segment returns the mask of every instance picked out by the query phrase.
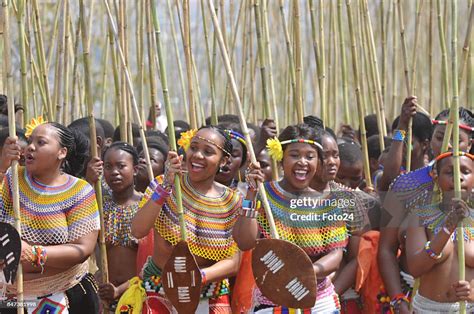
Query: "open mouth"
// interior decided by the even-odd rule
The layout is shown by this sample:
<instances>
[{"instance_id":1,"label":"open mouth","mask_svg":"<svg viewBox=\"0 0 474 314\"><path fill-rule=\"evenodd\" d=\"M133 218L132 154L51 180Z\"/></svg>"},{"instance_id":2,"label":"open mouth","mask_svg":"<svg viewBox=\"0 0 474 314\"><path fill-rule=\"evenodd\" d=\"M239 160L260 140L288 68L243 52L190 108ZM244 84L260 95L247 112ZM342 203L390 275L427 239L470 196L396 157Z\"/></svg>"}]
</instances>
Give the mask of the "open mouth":
<instances>
[{"instance_id":1,"label":"open mouth","mask_svg":"<svg viewBox=\"0 0 474 314\"><path fill-rule=\"evenodd\" d=\"M295 170L294 173L296 179L300 181L305 181L307 179L308 175L308 171L306 170Z\"/></svg>"},{"instance_id":2,"label":"open mouth","mask_svg":"<svg viewBox=\"0 0 474 314\"><path fill-rule=\"evenodd\" d=\"M205 168L204 165L192 162L191 165L191 170L195 172L197 172L201 171Z\"/></svg>"}]
</instances>

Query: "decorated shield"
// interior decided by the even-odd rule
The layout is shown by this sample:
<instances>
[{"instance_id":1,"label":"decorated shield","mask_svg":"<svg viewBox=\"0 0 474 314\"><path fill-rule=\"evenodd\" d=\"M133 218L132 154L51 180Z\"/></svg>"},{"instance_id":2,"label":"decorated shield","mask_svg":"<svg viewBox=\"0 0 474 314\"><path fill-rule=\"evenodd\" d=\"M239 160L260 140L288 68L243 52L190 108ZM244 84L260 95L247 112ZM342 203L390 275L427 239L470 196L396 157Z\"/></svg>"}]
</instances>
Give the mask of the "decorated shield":
<instances>
[{"instance_id":1,"label":"decorated shield","mask_svg":"<svg viewBox=\"0 0 474 314\"><path fill-rule=\"evenodd\" d=\"M317 285L316 278L311 260L303 250L297 246L287 241L274 239L259 239L255 248L252 254L252 267L256 283L264 296L274 303L288 308L303 309L312 308L316 301Z\"/></svg>"},{"instance_id":2,"label":"decorated shield","mask_svg":"<svg viewBox=\"0 0 474 314\"><path fill-rule=\"evenodd\" d=\"M202 280L200 270L185 241L180 241L175 247L163 270L162 277L163 288L167 297L176 309L178 313L194 313L200 301L201 289L201 282Z\"/></svg>"},{"instance_id":3,"label":"decorated shield","mask_svg":"<svg viewBox=\"0 0 474 314\"><path fill-rule=\"evenodd\" d=\"M4 282L9 284L13 284L16 278L17 270L19 265L21 252L21 240L19 235L16 229L12 225L5 223L0 222L0 259L5 262L5 266L3 270L3 279L0 275L0 281L4 281Z\"/></svg>"}]
</instances>

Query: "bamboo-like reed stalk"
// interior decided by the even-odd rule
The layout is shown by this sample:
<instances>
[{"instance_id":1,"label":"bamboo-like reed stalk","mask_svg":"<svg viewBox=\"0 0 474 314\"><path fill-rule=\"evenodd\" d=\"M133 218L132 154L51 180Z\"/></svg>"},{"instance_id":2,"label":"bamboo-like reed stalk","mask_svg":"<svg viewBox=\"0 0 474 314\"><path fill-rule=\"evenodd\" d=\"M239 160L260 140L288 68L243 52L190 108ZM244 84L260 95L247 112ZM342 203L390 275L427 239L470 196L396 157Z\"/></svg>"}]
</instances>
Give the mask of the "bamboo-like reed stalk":
<instances>
[{"instance_id":1,"label":"bamboo-like reed stalk","mask_svg":"<svg viewBox=\"0 0 474 314\"><path fill-rule=\"evenodd\" d=\"M54 44L58 35L58 26L59 18L61 14L60 13L63 2L63 0L59 0L56 4L54 20L53 27L52 26L53 32L50 40L49 49L47 53L46 64L47 73L48 72L49 72L50 67L53 53L54 51Z\"/></svg>"},{"instance_id":2,"label":"bamboo-like reed stalk","mask_svg":"<svg viewBox=\"0 0 474 314\"><path fill-rule=\"evenodd\" d=\"M171 7L170 0L167 0L168 12L170 17L171 31L174 47L177 65L178 65L178 70L180 81L181 92L185 115L187 121L190 121L189 107L187 97L185 81L184 79L182 65L178 45L173 14ZM213 88L213 84L212 86L211 88ZM207 43L207 38L206 41Z\"/></svg>"},{"instance_id":3,"label":"bamboo-like reed stalk","mask_svg":"<svg viewBox=\"0 0 474 314\"><path fill-rule=\"evenodd\" d=\"M398 65L399 61L398 56L398 43L399 37L396 35L398 34L397 29L397 11L395 7L395 0L393 0L392 5L393 18L392 21L392 41L393 45L392 56L393 54L392 63L392 70L393 76L391 90L392 94L391 101L391 106L392 110L391 115L392 117L396 116L395 109L397 107L398 87L397 89L398 75Z\"/></svg>"},{"instance_id":4,"label":"bamboo-like reed stalk","mask_svg":"<svg viewBox=\"0 0 474 314\"><path fill-rule=\"evenodd\" d=\"M280 12L281 23L283 28L283 32L285 37L285 41L288 59L289 78L290 78L291 89L294 96L296 93L296 81L294 65L294 59L291 41L290 40L290 36L288 30L288 28L284 11L284 0L280 0L279 4ZM288 125L288 123L285 124Z\"/></svg>"},{"instance_id":5,"label":"bamboo-like reed stalk","mask_svg":"<svg viewBox=\"0 0 474 314\"><path fill-rule=\"evenodd\" d=\"M161 40L161 33L158 18L155 10L155 6L151 5L152 16L153 16L153 21L156 34L156 40L159 63L163 96L164 101L167 114L168 126L168 134L170 141L170 147L172 151L177 151L175 135L174 128L174 123L172 105L169 98L167 78L166 65L164 61L163 50ZM179 215L180 226L181 240L186 241L186 227L183 216L183 209L181 193L181 188L179 176L175 176L174 188L176 193L177 207L177 211ZM150 3L152 4L154 0L150 0Z\"/></svg>"},{"instance_id":6,"label":"bamboo-like reed stalk","mask_svg":"<svg viewBox=\"0 0 474 314\"><path fill-rule=\"evenodd\" d=\"M450 104L449 77L447 57L447 51L445 37L444 25L442 20L441 9L441 0L437 0L437 13L438 27L439 39L441 48L442 60L442 79L444 99L444 106L449 108Z\"/></svg>"},{"instance_id":7,"label":"bamboo-like reed stalk","mask_svg":"<svg viewBox=\"0 0 474 314\"><path fill-rule=\"evenodd\" d=\"M200 1L200 5L201 11L204 36L206 51L206 56L208 67L208 73L211 101L211 125L217 125L218 123L217 111L215 97L215 89L213 80L212 75L213 70L212 69L212 63L210 53L210 48L208 40L208 34L206 18L204 3L204 1Z\"/></svg>"},{"instance_id":8,"label":"bamboo-like reed stalk","mask_svg":"<svg viewBox=\"0 0 474 314\"><path fill-rule=\"evenodd\" d=\"M387 43L386 39L387 35L386 28L386 24L388 27L388 22L385 21L385 0L381 0L380 5L380 17L381 49L381 91L383 102L386 105L386 89L385 91L386 85L386 75L385 77L386 70L387 48ZM387 14L387 20L390 18L390 14Z\"/></svg>"},{"instance_id":9,"label":"bamboo-like reed stalk","mask_svg":"<svg viewBox=\"0 0 474 314\"><path fill-rule=\"evenodd\" d=\"M11 46L9 20L9 9L10 9L8 0L3 0L2 3L4 23L3 35L4 47L4 59L5 65L4 72L6 85L7 95L8 118L9 124L9 137L16 137L15 113L14 102L14 92L13 77L11 59ZM12 200L14 216L14 226L21 238L21 224L18 173L18 161L14 160L11 165L12 177ZM16 297L19 304L23 304L23 271L21 263L19 263L17 272L16 283L17 292ZM17 309L17 314L24 314L24 308L20 305Z\"/></svg>"},{"instance_id":10,"label":"bamboo-like reed stalk","mask_svg":"<svg viewBox=\"0 0 474 314\"><path fill-rule=\"evenodd\" d=\"M460 70L459 73L459 84L458 82L459 88L461 85L463 80L463 76L466 71L465 70L467 66L467 62L468 60L470 43L472 36L471 36L473 24L474 24L474 7L471 2L471 9L469 17L468 26L466 32L465 38L462 51L461 64Z\"/></svg>"},{"instance_id":11,"label":"bamboo-like reed stalk","mask_svg":"<svg viewBox=\"0 0 474 314\"><path fill-rule=\"evenodd\" d=\"M412 86L410 82L408 63L407 50L405 36L405 28L403 14L402 4L402 0L399 0L397 6L399 21L401 38L402 50L402 57L404 65L405 83L406 88L407 92L407 97L412 94ZM411 162L412 140L412 118L410 118L409 121L407 133L407 137L406 164L406 170L409 172L411 169Z\"/></svg>"},{"instance_id":12,"label":"bamboo-like reed stalk","mask_svg":"<svg viewBox=\"0 0 474 314\"><path fill-rule=\"evenodd\" d=\"M118 67L118 63L115 49L114 48L115 43L114 42L114 36L112 28L109 22L108 32L109 36L108 34L109 44L111 45L110 49L112 66L111 66L113 74L114 81L115 101L114 100L116 111L117 111L115 117L117 118L118 114L118 110L117 109L121 107L120 103L122 98L121 96L120 81Z\"/></svg>"},{"instance_id":13,"label":"bamboo-like reed stalk","mask_svg":"<svg viewBox=\"0 0 474 314\"><path fill-rule=\"evenodd\" d=\"M104 118L105 114L105 110L107 101L107 71L109 60L109 44L107 38L107 34L106 36L103 60L102 81L101 85L102 89L102 94L100 108L101 108L100 113L100 118ZM139 80L139 85L140 91L143 91L142 90L142 81L143 79L141 73L138 75L140 82ZM142 109L143 103L144 102L140 101L140 113L144 112L141 109ZM138 69L142 69L141 65ZM137 64L141 64L141 59L139 63ZM141 92L138 94L141 96Z\"/></svg>"},{"instance_id":14,"label":"bamboo-like reed stalk","mask_svg":"<svg viewBox=\"0 0 474 314\"><path fill-rule=\"evenodd\" d=\"M461 197L461 188L459 144L459 104L458 81L457 39L458 35L458 15L457 0L452 0L451 2L452 14L451 35L452 43L451 47L452 61L452 91L453 95L451 109L454 117L453 126L453 157L454 179L454 197L460 199ZM458 224L457 231L457 249L458 263L459 281L465 281L465 261L464 238L464 232L463 223L462 221ZM459 304L460 307L459 312L462 314L466 313L466 301L460 301Z\"/></svg>"},{"instance_id":15,"label":"bamboo-like reed stalk","mask_svg":"<svg viewBox=\"0 0 474 314\"><path fill-rule=\"evenodd\" d=\"M221 31L219 27L217 17L214 11L213 0L208 0L209 12L210 10L213 23L217 33L217 37L222 57L223 57L227 75L230 81L232 93L233 93L235 104L237 108L241 127L246 140L249 144L248 147L250 158L252 163L256 164L257 162L249 132L243 110L240 100L237 87L234 78L228 55L224 45ZM270 232L273 239L278 239L278 236L272 214L264 188L263 183L258 183L258 189L263 193L260 193L263 206L267 215L270 227Z\"/></svg>"},{"instance_id":16,"label":"bamboo-like reed stalk","mask_svg":"<svg viewBox=\"0 0 474 314\"><path fill-rule=\"evenodd\" d=\"M154 45L154 31L152 19L151 12L150 10L146 10L147 39L148 55L149 84L150 98L150 107L148 111L149 113L150 120L152 124L152 129L155 129L156 124L156 120L155 105L157 103L156 84L155 78L156 72L155 56Z\"/></svg>"},{"instance_id":17,"label":"bamboo-like reed stalk","mask_svg":"<svg viewBox=\"0 0 474 314\"><path fill-rule=\"evenodd\" d=\"M85 90L88 116L89 120L89 125L91 148L91 157L94 158L98 156L97 144L96 146L97 138L94 114L91 79L89 55L88 34L86 27L84 1L80 0L80 19L82 40L83 52L83 62L84 70ZM102 187L101 182L99 179L94 185L99 212L100 220L99 242L100 256L100 266L102 278L101 277L103 283L109 282L108 264L105 239L105 229L103 208L102 201ZM104 313L109 310L108 309L104 309Z\"/></svg>"},{"instance_id":18,"label":"bamboo-like reed stalk","mask_svg":"<svg viewBox=\"0 0 474 314\"><path fill-rule=\"evenodd\" d=\"M332 51L330 55L331 59L330 63L331 63L332 70L329 70L330 77L329 94L332 100L332 106L329 106L329 117L328 126L335 130L338 125L338 120L337 109L339 109L337 96L338 94L338 57L339 59L338 50L338 42L337 23L336 8L337 2L333 1L329 3L330 7L330 34L329 38L331 39L330 46ZM330 105L331 102L327 101Z\"/></svg>"},{"instance_id":19,"label":"bamboo-like reed stalk","mask_svg":"<svg viewBox=\"0 0 474 314\"><path fill-rule=\"evenodd\" d=\"M193 75L193 68L191 54L192 54L190 33L189 8L189 0L183 0L183 42L185 55L186 65L186 69L188 84L188 101L190 109L190 124L191 128L197 128L198 123L197 118L198 114L194 98Z\"/></svg>"},{"instance_id":20,"label":"bamboo-like reed stalk","mask_svg":"<svg viewBox=\"0 0 474 314\"><path fill-rule=\"evenodd\" d=\"M56 56L55 73L55 80L53 96L53 101L56 106L55 115L55 120L59 122L61 121L63 107L62 109L61 95L63 79L63 60L65 52L64 49L65 44L64 41L65 38L64 35L66 31L66 7L63 1L62 14L62 24L61 31L59 34L57 50ZM69 0L65 0L66 3Z\"/></svg>"},{"instance_id":21,"label":"bamboo-like reed stalk","mask_svg":"<svg viewBox=\"0 0 474 314\"><path fill-rule=\"evenodd\" d=\"M265 53L267 57L266 59L268 62L268 79L270 88L271 96L271 106L273 110L274 117L274 121L276 126L277 134L279 133L280 127L278 109L277 110L275 91L273 73L272 50L271 52L269 29L268 17L267 6L267 0L263 0L261 6L262 12L261 12L263 28L263 35L265 46Z\"/></svg>"},{"instance_id":22,"label":"bamboo-like reed stalk","mask_svg":"<svg viewBox=\"0 0 474 314\"><path fill-rule=\"evenodd\" d=\"M69 101L69 57L68 48L70 47L69 43L70 35L70 27L71 23L70 10L69 0L66 0L64 5L65 7L65 19L64 42L65 47L64 60L64 75L63 73L64 81L64 87L62 92L63 94L63 106L62 104L63 112L62 121L64 125L68 125L70 121L68 119L70 116L68 110L70 106Z\"/></svg>"},{"instance_id":23,"label":"bamboo-like reed stalk","mask_svg":"<svg viewBox=\"0 0 474 314\"><path fill-rule=\"evenodd\" d=\"M428 102L430 117L434 117L433 91L433 80L434 82L433 73L433 28L434 6L434 1L429 1L430 8L429 17L428 41L428 60L429 66L428 64L429 87L429 95Z\"/></svg>"},{"instance_id":24,"label":"bamboo-like reed stalk","mask_svg":"<svg viewBox=\"0 0 474 314\"><path fill-rule=\"evenodd\" d=\"M24 0L19 0L18 5L17 16L16 14L19 32L20 56L20 61L21 83L21 102L23 106L23 118L21 121L22 126L28 124L28 93L27 70L27 60L25 44L25 29L24 24L25 4Z\"/></svg>"},{"instance_id":25,"label":"bamboo-like reed stalk","mask_svg":"<svg viewBox=\"0 0 474 314\"><path fill-rule=\"evenodd\" d=\"M367 0L363 1L365 24L367 35L369 56L371 60L370 65L370 69L373 86L375 91L375 99L376 109L377 123L379 131L379 143L381 151L385 150L384 142L384 138L387 134L386 130L385 115L383 99L380 75L378 70L378 66L375 43L370 15Z\"/></svg>"},{"instance_id":26,"label":"bamboo-like reed stalk","mask_svg":"<svg viewBox=\"0 0 474 314\"><path fill-rule=\"evenodd\" d=\"M421 15L423 8L423 4L424 4L423 0L419 0L418 5L416 11L415 34L414 45L412 54L411 65L411 77L410 81L412 85L411 87L412 89L412 93L416 95L416 70L418 50L417 47L418 47L419 37L421 19Z\"/></svg>"},{"instance_id":27,"label":"bamboo-like reed stalk","mask_svg":"<svg viewBox=\"0 0 474 314\"><path fill-rule=\"evenodd\" d=\"M301 44L300 33L300 18L299 1L293 1L293 12L294 16L293 23L294 41L295 47L295 88L294 103L296 108L297 118L298 123L303 123L304 112L303 103L303 97L302 66ZM319 1L322 3L322 0Z\"/></svg>"},{"instance_id":28,"label":"bamboo-like reed stalk","mask_svg":"<svg viewBox=\"0 0 474 314\"><path fill-rule=\"evenodd\" d=\"M54 121L53 107L49 89L49 82L47 70L46 65L45 55L43 42L43 34L41 25L40 16L37 0L32 0L33 9L35 26L36 32L37 37L36 38L37 51L39 63L40 70L47 104L46 103L47 112L47 116L49 121Z\"/></svg>"},{"instance_id":29,"label":"bamboo-like reed stalk","mask_svg":"<svg viewBox=\"0 0 474 314\"><path fill-rule=\"evenodd\" d=\"M260 70L261 82L262 94L264 113L264 117L273 118L273 115L271 111L269 102L268 93L266 61L262 35L263 31L262 22L260 15L260 4L259 0L254 0L253 2L255 22L255 26L257 39L257 44L258 58Z\"/></svg>"},{"instance_id":30,"label":"bamboo-like reed stalk","mask_svg":"<svg viewBox=\"0 0 474 314\"><path fill-rule=\"evenodd\" d=\"M367 185L370 189L372 187L372 183L370 174L370 170L368 154L366 132L364 118L365 114L362 102L362 99L360 91L359 78L358 60L355 35L353 23L352 7L351 0L346 0L346 6L347 12L351 46L352 56L353 75L354 79L355 92L358 110L359 122L360 135L362 147L364 167L364 173Z\"/></svg>"},{"instance_id":31,"label":"bamboo-like reed stalk","mask_svg":"<svg viewBox=\"0 0 474 314\"><path fill-rule=\"evenodd\" d=\"M76 86L77 84L79 90L79 82L78 84L79 75L77 70L78 68L79 55L78 51L80 39L80 26L79 21L78 19L76 28L74 46L73 53L74 57L73 64L72 78L73 76L72 87L71 103L73 110L73 111L71 115L73 119L79 116L79 115L75 113L80 111L80 105L76 105Z\"/></svg>"},{"instance_id":32,"label":"bamboo-like reed stalk","mask_svg":"<svg viewBox=\"0 0 474 314\"><path fill-rule=\"evenodd\" d=\"M337 23L338 29L339 46L341 61L341 69L343 105L344 115L344 123L350 124L350 117L348 97L348 86L347 69L347 65L345 49L346 48L345 44L344 33L342 25L342 10L343 0L337 0Z\"/></svg>"}]
</instances>

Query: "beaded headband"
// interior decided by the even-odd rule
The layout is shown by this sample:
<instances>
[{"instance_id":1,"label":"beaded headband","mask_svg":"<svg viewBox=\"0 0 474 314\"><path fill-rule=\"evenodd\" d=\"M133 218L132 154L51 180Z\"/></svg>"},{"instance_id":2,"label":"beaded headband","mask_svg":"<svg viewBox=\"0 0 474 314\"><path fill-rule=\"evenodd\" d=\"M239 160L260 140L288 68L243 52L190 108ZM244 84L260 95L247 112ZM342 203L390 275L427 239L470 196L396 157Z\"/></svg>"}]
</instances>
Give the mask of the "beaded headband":
<instances>
[{"instance_id":1,"label":"beaded headband","mask_svg":"<svg viewBox=\"0 0 474 314\"><path fill-rule=\"evenodd\" d=\"M304 143L316 146L317 147L321 150L323 149L321 145L317 142L313 140L301 139L295 139L287 140L280 142L278 138L272 138L267 140L267 146L266 146L269 151L269 155L277 161L281 161L283 158L283 145L294 143Z\"/></svg>"},{"instance_id":2,"label":"beaded headband","mask_svg":"<svg viewBox=\"0 0 474 314\"><path fill-rule=\"evenodd\" d=\"M247 146L244 136L238 132L234 131L235 130L226 129L225 132L229 135L231 139L234 139L240 142L242 145Z\"/></svg>"},{"instance_id":3,"label":"beaded headband","mask_svg":"<svg viewBox=\"0 0 474 314\"><path fill-rule=\"evenodd\" d=\"M36 127L42 124L44 124L48 122L42 118L44 117L40 116L36 117L38 118L32 118L29 124L26 125L25 130L26 128L25 137L28 138L29 138Z\"/></svg>"},{"instance_id":4,"label":"beaded headband","mask_svg":"<svg viewBox=\"0 0 474 314\"><path fill-rule=\"evenodd\" d=\"M184 132L181 133L181 136L177 143L180 147L181 147L186 151L189 149L191 142L193 138L197 138L201 140L205 141L215 146L229 156L232 154L229 152L220 145L213 141L208 139L201 136L197 136L196 134L198 130L196 129L191 129L191 130Z\"/></svg>"},{"instance_id":5,"label":"beaded headband","mask_svg":"<svg viewBox=\"0 0 474 314\"><path fill-rule=\"evenodd\" d=\"M432 123L435 125L445 125L449 124L449 122L445 120L434 120L433 118ZM470 132L474 132L474 127L471 127L467 125L463 124L459 124L459 128L462 129L466 130Z\"/></svg>"},{"instance_id":6,"label":"beaded headband","mask_svg":"<svg viewBox=\"0 0 474 314\"><path fill-rule=\"evenodd\" d=\"M436 164L438 162L443 159L454 155L455 154L451 151L447 152L446 152L439 155L433 160L429 163L429 165L431 169L432 170ZM464 156L468 157L472 160L474 161L474 155L466 152L459 152L459 156Z\"/></svg>"}]
</instances>

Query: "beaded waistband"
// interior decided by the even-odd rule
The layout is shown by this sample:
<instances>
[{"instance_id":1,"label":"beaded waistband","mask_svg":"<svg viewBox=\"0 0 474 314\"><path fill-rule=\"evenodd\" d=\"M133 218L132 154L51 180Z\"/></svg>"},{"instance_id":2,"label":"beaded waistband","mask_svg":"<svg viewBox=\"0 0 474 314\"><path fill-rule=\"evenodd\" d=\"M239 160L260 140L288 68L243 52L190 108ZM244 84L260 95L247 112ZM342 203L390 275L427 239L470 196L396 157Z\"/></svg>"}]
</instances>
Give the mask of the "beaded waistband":
<instances>
[{"instance_id":1,"label":"beaded waistband","mask_svg":"<svg viewBox=\"0 0 474 314\"><path fill-rule=\"evenodd\" d=\"M161 277L162 272L160 268L150 258L145 265L143 271L143 281L142 285L146 292L155 292L164 295L164 290L162 286L162 282ZM229 283L228 279L224 279L220 281L208 283L201 291L201 299L211 298L215 298L220 296L230 294Z\"/></svg>"}]
</instances>

